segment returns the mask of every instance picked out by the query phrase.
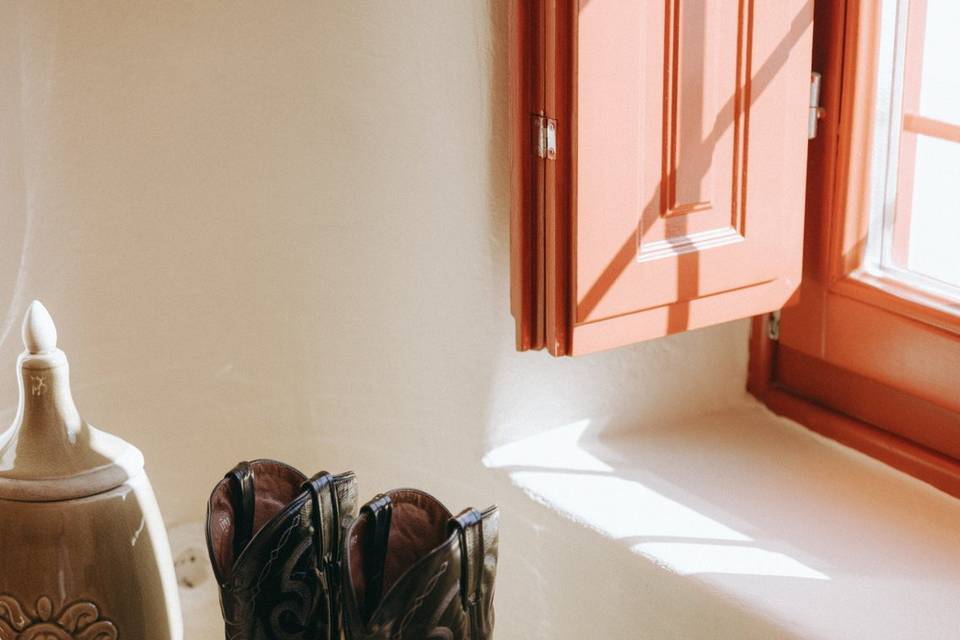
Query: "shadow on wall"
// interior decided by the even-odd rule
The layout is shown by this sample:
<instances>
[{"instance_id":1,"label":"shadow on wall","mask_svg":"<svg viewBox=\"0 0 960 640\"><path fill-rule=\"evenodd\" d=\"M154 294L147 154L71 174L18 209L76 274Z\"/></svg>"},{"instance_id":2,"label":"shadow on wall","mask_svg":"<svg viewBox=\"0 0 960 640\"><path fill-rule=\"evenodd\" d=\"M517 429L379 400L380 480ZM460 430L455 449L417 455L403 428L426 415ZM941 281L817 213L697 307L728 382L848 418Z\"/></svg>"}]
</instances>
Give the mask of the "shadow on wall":
<instances>
[{"instance_id":1,"label":"shadow on wall","mask_svg":"<svg viewBox=\"0 0 960 640\"><path fill-rule=\"evenodd\" d=\"M0 64L0 136L4 148L0 153L0 346L11 336L16 343L21 314L29 300L22 291L26 277L25 268L33 203L29 199L36 165L24 156L24 136L34 133L28 126L30 117L22 113L25 100L18 75L23 65L17 37L0 37L0 61L8 61ZM7 24L13 13L11 6L0 7L0 23ZM15 371L11 363L10 372Z\"/></svg>"}]
</instances>

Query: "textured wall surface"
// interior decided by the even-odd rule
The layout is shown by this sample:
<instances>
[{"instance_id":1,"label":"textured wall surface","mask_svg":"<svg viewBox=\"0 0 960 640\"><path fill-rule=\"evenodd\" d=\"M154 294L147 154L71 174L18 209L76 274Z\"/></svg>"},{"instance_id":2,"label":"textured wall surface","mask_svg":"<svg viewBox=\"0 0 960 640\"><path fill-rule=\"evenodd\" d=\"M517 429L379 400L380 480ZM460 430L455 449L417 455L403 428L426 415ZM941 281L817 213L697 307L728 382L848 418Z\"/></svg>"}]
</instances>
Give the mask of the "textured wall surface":
<instances>
[{"instance_id":1,"label":"textured wall surface","mask_svg":"<svg viewBox=\"0 0 960 640\"><path fill-rule=\"evenodd\" d=\"M743 322L572 361L514 352L508 302L505 2L348 2L265 3L69 3L4 5L1 23L2 243L0 354L11 370L0 399L9 414L14 406L20 316L33 296L43 300L60 325L61 344L71 357L76 398L86 417L143 447L163 506L172 522L198 516L205 490L227 465L243 457L274 454L304 466L354 467L387 484L403 483L411 465L434 475L441 494L448 473L478 461L494 445L585 417L618 431L716 409L742 398L746 352ZM347 442L372 451L385 447L396 460L395 468L367 469L362 457L344 460L336 452Z\"/></svg>"},{"instance_id":2,"label":"textured wall surface","mask_svg":"<svg viewBox=\"0 0 960 640\"><path fill-rule=\"evenodd\" d=\"M76 400L86 419L141 446L165 516L171 524L199 520L211 485L238 459L266 456L284 459L308 471L358 470L364 494L411 483L433 492L454 507L516 500L519 490L480 461L494 447L584 420L592 433L643 430L743 402L747 324L740 322L579 359L515 353L508 304L508 198L505 1L339 1L315 2L37 2L0 4L0 375L0 407L5 423L14 417L20 318L31 298L41 298L59 324L61 345L71 358ZM539 507L536 512L505 512L503 574L498 590L502 638L564 637L565 586L576 582L576 566L532 552L549 535L549 549L566 548L566 533L550 533L560 519ZM576 530L568 542L587 545L592 533Z\"/></svg>"}]
</instances>

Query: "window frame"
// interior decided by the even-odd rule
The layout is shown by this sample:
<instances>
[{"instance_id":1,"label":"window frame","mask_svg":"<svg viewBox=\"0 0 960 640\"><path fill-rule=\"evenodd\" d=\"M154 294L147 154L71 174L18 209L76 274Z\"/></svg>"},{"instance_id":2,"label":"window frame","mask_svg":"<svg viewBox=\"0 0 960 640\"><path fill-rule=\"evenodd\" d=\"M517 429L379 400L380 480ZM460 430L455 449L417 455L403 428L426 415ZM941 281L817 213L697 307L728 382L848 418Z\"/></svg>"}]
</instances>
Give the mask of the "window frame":
<instances>
[{"instance_id":1,"label":"window frame","mask_svg":"<svg viewBox=\"0 0 960 640\"><path fill-rule=\"evenodd\" d=\"M960 359L960 304L863 269L869 218L870 153L865 153L873 134L872 114L880 3L849 0L842 2L816 2L814 28L814 69L823 72L823 117L818 138L811 142L808 164L804 273L797 299L780 314L777 340L770 337L769 316L754 318L751 338L748 389L776 412L879 459L960 497L960 393L956 393Z\"/></svg>"}]
</instances>

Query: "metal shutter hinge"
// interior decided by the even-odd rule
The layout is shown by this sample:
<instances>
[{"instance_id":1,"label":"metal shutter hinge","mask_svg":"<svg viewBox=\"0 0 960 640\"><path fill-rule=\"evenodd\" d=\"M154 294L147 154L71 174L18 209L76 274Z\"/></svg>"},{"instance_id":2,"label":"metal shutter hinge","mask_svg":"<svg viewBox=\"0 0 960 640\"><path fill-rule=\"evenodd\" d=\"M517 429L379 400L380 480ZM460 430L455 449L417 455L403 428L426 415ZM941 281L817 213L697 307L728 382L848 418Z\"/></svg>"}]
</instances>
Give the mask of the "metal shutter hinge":
<instances>
[{"instance_id":1,"label":"metal shutter hinge","mask_svg":"<svg viewBox=\"0 0 960 640\"><path fill-rule=\"evenodd\" d=\"M552 160L556 158L557 152L557 121L538 114L533 116L534 151L537 157Z\"/></svg>"},{"instance_id":2,"label":"metal shutter hinge","mask_svg":"<svg viewBox=\"0 0 960 640\"><path fill-rule=\"evenodd\" d=\"M777 310L769 313L767 328L768 338L773 341L779 341L780 333L781 310Z\"/></svg>"},{"instance_id":3,"label":"metal shutter hinge","mask_svg":"<svg viewBox=\"0 0 960 640\"><path fill-rule=\"evenodd\" d=\"M808 139L812 139L816 138L818 130L818 120L824 117L825 111L820 105L820 99L822 79L822 75L817 72L812 72L810 80L809 102L808 113Z\"/></svg>"}]
</instances>

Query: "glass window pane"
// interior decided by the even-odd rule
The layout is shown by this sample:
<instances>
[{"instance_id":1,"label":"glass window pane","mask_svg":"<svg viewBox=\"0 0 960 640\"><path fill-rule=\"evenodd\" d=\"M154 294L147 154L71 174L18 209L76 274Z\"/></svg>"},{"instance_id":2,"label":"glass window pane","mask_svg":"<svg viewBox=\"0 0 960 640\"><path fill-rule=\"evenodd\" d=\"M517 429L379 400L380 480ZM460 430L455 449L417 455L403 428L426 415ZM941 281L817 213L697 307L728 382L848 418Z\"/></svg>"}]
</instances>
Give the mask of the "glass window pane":
<instances>
[{"instance_id":1,"label":"glass window pane","mask_svg":"<svg viewBox=\"0 0 960 640\"><path fill-rule=\"evenodd\" d=\"M923 56L920 98L920 114L927 117L953 123L960 123L960 75L957 64L959 51L957 41L960 18L960 3L956 0L925 0L925 17L922 36L922 48Z\"/></svg>"},{"instance_id":2,"label":"glass window pane","mask_svg":"<svg viewBox=\"0 0 960 640\"><path fill-rule=\"evenodd\" d=\"M880 35L871 178L871 222L864 268L942 297L960 300L960 200L955 193L960 187L960 39L956 36L960 18L960 0L884 0Z\"/></svg>"},{"instance_id":3,"label":"glass window pane","mask_svg":"<svg viewBox=\"0 0 960 640\"><path fill-rule=\"evenodd\" d=\"M960 185L960 144L922 135L917 138L909 235L908 269L941 281L960 287L960 200L956 195Z\"/></svg>"}]
</instances>

